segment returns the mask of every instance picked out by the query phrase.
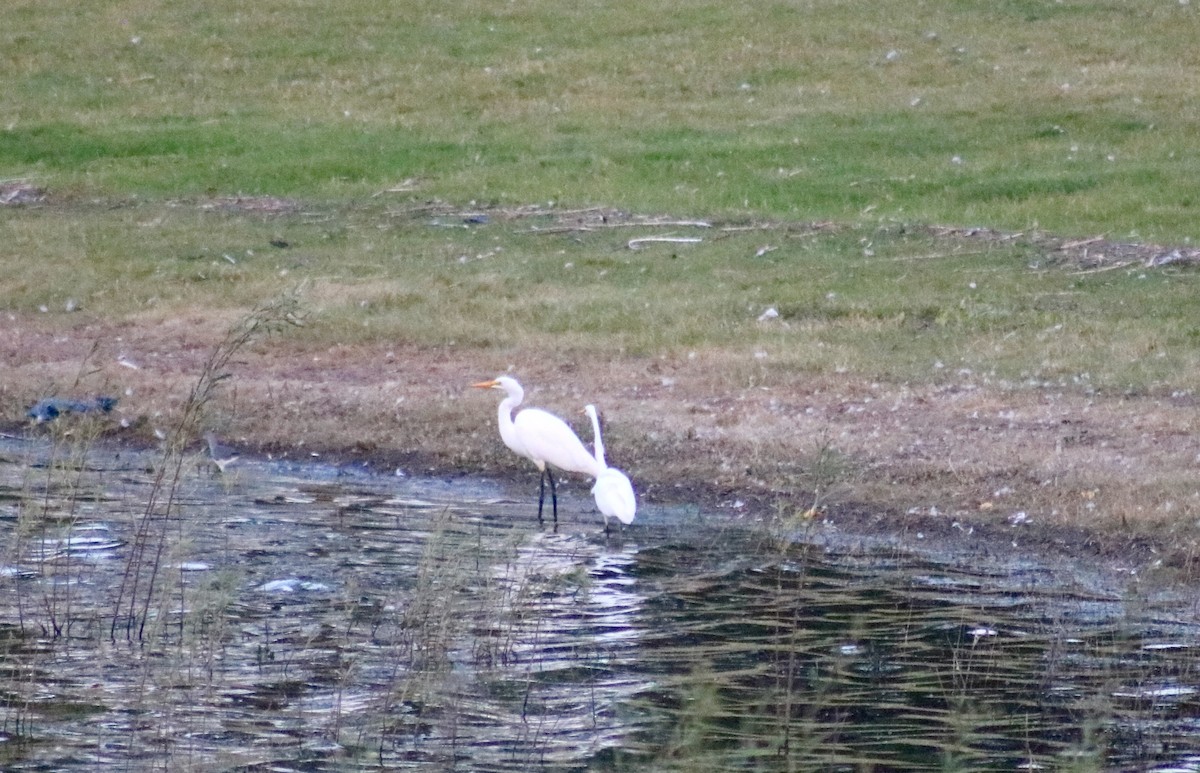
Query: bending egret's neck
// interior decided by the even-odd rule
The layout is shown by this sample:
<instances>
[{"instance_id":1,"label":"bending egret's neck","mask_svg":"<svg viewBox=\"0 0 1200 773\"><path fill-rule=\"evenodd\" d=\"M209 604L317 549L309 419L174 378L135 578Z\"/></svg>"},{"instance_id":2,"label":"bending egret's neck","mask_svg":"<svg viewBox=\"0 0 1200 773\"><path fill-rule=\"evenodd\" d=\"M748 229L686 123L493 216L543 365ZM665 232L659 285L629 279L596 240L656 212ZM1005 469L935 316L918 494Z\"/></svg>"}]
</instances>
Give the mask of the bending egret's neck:
<instances>
[{"instance_id":1,"label":"bending egret's neck","mask_svg":"<svg viewBox=\"0 0 1200 773\"><path fill-rule=\"evenodd\" d=\"M584 408L591 420L593 428L595 457L598 463L603 467L608 467L605 458L605 450L602 439L600 423L596 409L591 404Z\"/></svg>"}]
</instances>

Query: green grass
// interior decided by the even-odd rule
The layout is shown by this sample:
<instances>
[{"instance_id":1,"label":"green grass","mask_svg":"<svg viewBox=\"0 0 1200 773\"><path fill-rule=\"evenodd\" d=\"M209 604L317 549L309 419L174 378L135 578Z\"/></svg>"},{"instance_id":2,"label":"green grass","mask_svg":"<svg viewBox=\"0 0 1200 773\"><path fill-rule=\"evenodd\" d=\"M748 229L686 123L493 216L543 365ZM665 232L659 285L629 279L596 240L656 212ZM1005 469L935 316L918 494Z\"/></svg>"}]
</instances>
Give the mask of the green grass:
<instances>
[{"instance_id":1,"label":"green grass","mask_svg":"<svg viewBox=\"0 0 1200 773\"><path fill-rule=\"evenodd\" d=\"M1129 269L1088 275L1055 269L1032 243L932 239L910 225L941 223L1187 243L1195 227L1198 120L1192 6L1157 2L874 3L728 4L608 3L604 5L346 2L336 8L303 1L74 4L50 0L0 7L0 100L8 107L0 135L0 178L27 178L51 191L50 207L5 210L0 221L0 304L13 311L61 313L71 304L105 318L172 316L200 307L241 311L302 282L315 314L301 336L312 342L404 343L618 356L682 356L701 348L731 354L730 385L842 372L896 381L937 379L965 370L1002 384L1043 383L1136 392L1196 381L1193 274ZM637 228L530 234L551 219L501 220L469 229L417 209L432 199L468 208L539 204L550 212L595 205L734 223L836 221L837 232L699 231L703 244L624 249ZM293 196L300 211L274 216L212 208L215 196ZM754 321L770 305L782 314L774 325Z\"/></svg>"},{"instance_id":2,"label":"green grass","mask_svg":"<svg viewBox=\"0 0 1200 773\"><path fill-rule=\"evenodd\" d=\"M576 7L546 2L501 6L479 2L394 4L357 0L330 8L314 2L107 2L87 6L53 1L8 3L0 12L0 96L7 109L0 135L0 177L35 177L51 188L104 196L256 193L323 199L354 199L409 178L420 180L419 195L463 202L603 204L638 210L713 215L949 222L1182 241L1194 232L1198 85L1190 5L1157 2L949 3L913 7L911 3L724 4L616 3Z\"/></svg>"},{"instance_id":3,"label":"green grass","mask_svg":"<svg viewBox=\"0 0 1200 773\"><path fill-rule=\"evenodd\" d=\"M68 300L90 317L150 320L201 308L237 311L286 289L303 284L310 324L287 334L306 346L391 344L547 353L583 360L711 353L728 364L721 377L730 389L824 373L900 382L960 381L964 372L999 387L1046 386L1124 394L1189 387L1200 370L1200 324L1194 308L1196 273L1128 267L1088 274L1056 263L1026 241L936 237L917 229L868 226L804 232L781 227L744 230L677 228L652 231L702 238L699 244L658 244L631 251L625 241L650 229L622 228L547 233L554 221L539 215L465 227L457 214L400 214L378 205L346 211L327 208L273 216L200 209L191 205L140 204L118 209L77 207L66 229L56 207L13 210L0 225L0 240L18 259L0 261L0 307L72 324ZM757 319L770 306L781 316L766 323Z\"/></svg>"}]
</instances>

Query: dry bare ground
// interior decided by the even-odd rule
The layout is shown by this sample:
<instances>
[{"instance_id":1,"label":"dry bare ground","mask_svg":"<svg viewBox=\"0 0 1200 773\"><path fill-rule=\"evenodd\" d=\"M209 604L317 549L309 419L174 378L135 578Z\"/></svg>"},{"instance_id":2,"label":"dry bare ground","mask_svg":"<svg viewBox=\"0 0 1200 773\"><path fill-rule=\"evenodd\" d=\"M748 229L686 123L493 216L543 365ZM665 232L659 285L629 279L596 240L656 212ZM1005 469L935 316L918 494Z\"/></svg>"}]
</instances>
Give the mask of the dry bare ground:
<instances>
[{"instance_id":1,"label":"dry bare ground","mask_svg":"<svg viewBox=\"0 0 1200 773\"><path fill-rule=\"evenodd\" d=\"M503 353L395 346L307 348L294 338L266 338L240 353L209 422L232 443L257 453L300 458L313 455L421 474L504 476L525 483L530 471L504 450L494 430L495 397L467 386L515 365L533 403L570 416L585 402L596 402L608 411L610 462L630 472L645 503L695 501L737 517L781 516L818 528L1002 550L1039 550L1079 557L1095 554L1143 575L1153 567L1188 580L1195 578L1200 487L1195 484L1197 418L1194 398L1189 395L1098 396L1039 389L1003 391L965 379L950 386L901 386L864 382L841 376L731 392L717 383L704 354L680 359L631 358L586 366L563 358L511 363ZM0 347L0 402L9 432L22 429L24 409L51 383L121 396L112 433L130 442L151 443L186 396L204 360L234 320L199 311L183 319L137 318L119 324L83 319L65 334L34 315L9 314ZM1085 271L1138 262L1197 259L1191 252L1090 240L1043 245L1075 261ZM1010 238L981 230L967 236Z\"/></svg>"}]
</instances>

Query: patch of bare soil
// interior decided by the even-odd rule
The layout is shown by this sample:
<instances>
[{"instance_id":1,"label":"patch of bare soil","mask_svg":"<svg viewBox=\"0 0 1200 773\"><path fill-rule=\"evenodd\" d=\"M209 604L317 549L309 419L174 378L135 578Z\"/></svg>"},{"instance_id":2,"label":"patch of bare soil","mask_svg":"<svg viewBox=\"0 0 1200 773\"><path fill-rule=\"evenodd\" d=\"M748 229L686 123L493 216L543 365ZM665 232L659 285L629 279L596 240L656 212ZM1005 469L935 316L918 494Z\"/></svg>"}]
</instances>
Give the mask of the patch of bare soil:
<instances>
[{"instance_id":1,"label":"patch of bare soil","mask_svg":"<svg viewBox=\"0 0 1200 773\"><path fill-rule=\"evenodd\" d=\"M492 220L533 222L529 230L542 233L581 232L632 227L645 228L713 227L723 231L744 230L783 230L790 233L841 230L840 224L827 221L781 223L758 221L735 224L720 224L704 220L641 215L607 207L595 207L577 210L548 209L537 205L465 210L439 201L395 209L391 214L403 217L433 217L477 223ZM1047 233L1006 232L988 228L943 226L934 225L921 229L937 237L998 242L1022 241L1034 245L1046 254L1077 267L1080 272L1098 272L1121 269L1133 265L1157 267L1200 263L1200 248L1184 245L1166 246L1149 243L1119 242L1100 236L1081 239L1066 239ZM627 245L636 250L638 239Z\"/></svg>"},{"instance_id":2,"label":"patch of bare soil","mask_svg":"<svg viewBox=\"0 0 1200 773\"><path fill-rule=\"evenodd\" d=\"M1117 242L1100 236L1083 239L1066 240L1050 235L1001 232L983 228L931 227L930 231L936 235L974 238L997 241L1024 239L1036 245L1045 252L1076 266L1081 273L1103 272L1138 265L1149 267L1195 264L1200 263L1200 248L1185 246L1165 246L1148 243Z\"/></svg>"}]
</instances>

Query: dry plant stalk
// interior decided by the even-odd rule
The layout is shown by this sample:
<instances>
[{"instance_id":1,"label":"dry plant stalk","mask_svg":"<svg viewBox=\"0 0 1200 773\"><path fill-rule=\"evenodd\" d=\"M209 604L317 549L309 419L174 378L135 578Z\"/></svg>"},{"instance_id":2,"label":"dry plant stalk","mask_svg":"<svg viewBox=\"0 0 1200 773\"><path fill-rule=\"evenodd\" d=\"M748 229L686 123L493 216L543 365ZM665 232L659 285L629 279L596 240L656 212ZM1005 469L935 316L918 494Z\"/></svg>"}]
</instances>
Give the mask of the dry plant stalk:
<instances>
[{"instance_id":1,"label":"dry plant stalk","mask_svg":"<svg viewBox=\"0 0 1200 773\"><path fill-rule=\"evenodd\" d=\"M167 435L148 498L134 535L129 556L114 606L109 635L115 642L119 629L123 628L127 640L144 641L151 604L157 598L165 598L166 590L158 587L158 580L168 545L168 524L176 504L186 459L186 448L200 432L207 406L215 396L218 386L232 375L227 370L229 362L241 349L261 335L276 331L287 325L301 325L297 290L257 307L233 325L205 362L180 412L178 419Z\"/></svg>"}]
</instances>

